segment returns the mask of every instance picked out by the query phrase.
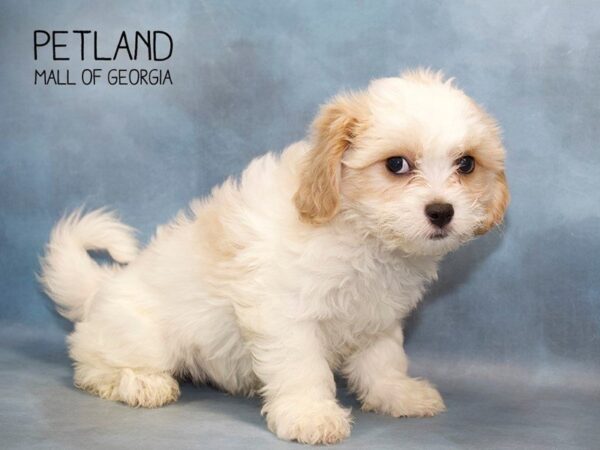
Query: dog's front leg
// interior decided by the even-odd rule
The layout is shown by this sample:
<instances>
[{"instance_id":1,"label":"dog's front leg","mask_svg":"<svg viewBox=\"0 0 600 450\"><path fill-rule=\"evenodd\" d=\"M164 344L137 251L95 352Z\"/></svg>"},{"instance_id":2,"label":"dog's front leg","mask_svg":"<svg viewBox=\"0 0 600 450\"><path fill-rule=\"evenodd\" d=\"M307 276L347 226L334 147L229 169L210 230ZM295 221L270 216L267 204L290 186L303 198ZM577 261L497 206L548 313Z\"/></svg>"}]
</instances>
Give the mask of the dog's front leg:
<instances>
[{"instance_id":1,"label":"dog's front leg","mask_svg":"<svg viewBox=\"0 0 600 450\"><path fill-rule=\"evenodd\" d=\"M407 375L407 360L403 347L403 333L399 325L380 336L367 347L359 350L348 359L344 367L344 373L349 382L350 389L357 394L362 403L362 410L372 411L397 417L409 416L413 417L432 416L446 410L443 401L438 391L425 380L412 378Z\"/></svg>"},{"instance_id":2,"label":"dog's front leg","mask_svg":"<svg viewBox=\"0 0 600 450\"><path fill-rule=\"evenodd\" d=\"M336 388L333 375L324 354L324 350L318 337L316 324L309 322L291 322L277 325L278 330L267 337L263 334L253 347L255 371L264 384L263 390L264 402L263 413L266 417L269 428L280 438L312 444L328 444L335 443L349 436L351 427L350 411L339 406L335 396Z\"/></svg>"}]
</instances>

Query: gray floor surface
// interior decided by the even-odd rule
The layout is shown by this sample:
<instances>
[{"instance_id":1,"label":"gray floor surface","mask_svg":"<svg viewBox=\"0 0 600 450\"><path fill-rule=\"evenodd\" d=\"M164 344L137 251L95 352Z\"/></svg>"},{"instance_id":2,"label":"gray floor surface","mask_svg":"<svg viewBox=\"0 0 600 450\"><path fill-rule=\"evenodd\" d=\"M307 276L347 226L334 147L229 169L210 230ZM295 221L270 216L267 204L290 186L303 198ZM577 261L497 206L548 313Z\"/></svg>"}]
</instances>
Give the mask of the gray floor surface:
<instances>
[{"instance_id":1,"label":"gray floor surface","mask_svg":"<svg viewBox=\"0 0 600 450\"><path fill-rule=\"evenodd\" d=\"M282 442L268 431L260 414L259 399L235 398L208 387L183 384L181 399L175 404L155 410L135 409L88 395L72 386L70 363L61 336L21 327L5 327L0 333L3 344L0 353L0 447L11 449L199 448L204 449L241 448L300 448L299 444ZM447 403L448 411L438 417L426 419L397 419L361 412L356 401L339 382L339 396L345 405L352 406L355 420L352 436L336 449L388 448L411 449L541 449L600 448L600 388L595 374L582 372L570 367L546 373L515 368L442 362L434 364L417 359L412 371L430 378L440 389Z\"/></svg>"}]
</instances>

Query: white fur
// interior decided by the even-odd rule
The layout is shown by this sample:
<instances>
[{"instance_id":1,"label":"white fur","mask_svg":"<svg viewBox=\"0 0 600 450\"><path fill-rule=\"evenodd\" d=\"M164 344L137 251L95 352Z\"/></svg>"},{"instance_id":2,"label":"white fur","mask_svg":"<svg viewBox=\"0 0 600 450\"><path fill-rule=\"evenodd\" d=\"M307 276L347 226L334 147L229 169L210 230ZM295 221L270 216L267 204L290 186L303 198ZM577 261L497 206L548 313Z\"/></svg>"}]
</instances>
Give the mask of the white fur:
<instances>
[{"instance_id":1,"label":"white fur","mask_svg":"<svg viewBox=\"0 0 600 450\"><path fill-rule=\"evenodd\" d=\"M230 180L214 190L209 198L195 201L171 223L160 228L151 243L139 254L130 228L118 222L113 214L102 210L83 215L78 211L59 222L53 230L42 265L41 282L64 316L75 322L75 329L68 339L71 356L75 362L75 384L97 395L136 406L155 407L175 400L179 394L176 377L189 377L198 382L209 382L233 394L262 394L268 427L281 438L310 443L334 443L349 435L351 424L350 410L341 407L335 399L334 371L344 374L366 409L396 416L430 416L445 409L439 393L425 381L408 377L400 321L419 303L427 283L435 279L439 257L471 237L474 228L481 220L481 207L468 203L458 187L435 182L408 197L409 209L394 212L378 206L377 199L358 205L343 197L341 212L327 224L315 225L302 222L291 199L298 189L301 161L310 153L311 143L304 141L289 146L279 157L270 153L253 161L238 181ZM394 109L393 102L403 102L393 93L396 88L424 103L424 115L429 101L438 102L440 119L413 117L415 121L426 120L428 137L455 142L469 125L463 102L458 105L421 85L407 90L397 86L397 82L382 80L372 87L373 109L386 109L364 142L379 134L382 141L395 134L403 119ZM458 203L458 231L444 242L427 242L422 207L433 195L432 188ZM107 268L96 265L84 250L106 248L114 259L127 265ZM394 218L385 233L372 232L379 222L367 219L381 211ZM452 172L440 158L429 155L435 161L430 169L434 181ZM345 164L361 165L354 149L345 157ZM390 230L403 227L411 232L399 240ZM457 118L457 127L446 123L448 109ZM434 88L448 96L440 81ZM393 98L382 105L380 97Z\"/></svg>"}]
</instances>

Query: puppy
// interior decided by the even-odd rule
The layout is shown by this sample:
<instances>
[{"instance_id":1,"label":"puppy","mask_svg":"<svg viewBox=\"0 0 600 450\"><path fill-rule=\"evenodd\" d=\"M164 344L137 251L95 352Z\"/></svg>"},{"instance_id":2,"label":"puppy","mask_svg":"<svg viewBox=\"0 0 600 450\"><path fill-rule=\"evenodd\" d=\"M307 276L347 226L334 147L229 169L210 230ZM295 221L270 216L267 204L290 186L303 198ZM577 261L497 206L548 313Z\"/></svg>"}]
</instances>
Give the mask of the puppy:
<instances>
[{"instance_id":1,"label":"puppy","mask_svg":"<svg viewBox=\"0 0 600 450\"><path fill-rule=\"evenodd\" d=\"M68 339L76 386L100 397L142 407L156 407L175 401L179 395L178 378L210 383L231 394L262 395L267 425L279 438L313 444L335 444L350 434L352 415L335 400L334 371L343 376L366 410L398 417L432 416L445 409L440 393L426 381L408 377L401 321L418 304L428 283L436 279L437 264L444 255L501 222L509 197L504 172L504 151L496 123L485 111L440 74L422 70L373 81L365 92L338 96L320 109L309 139L291 145L279 155L269 153L252 161L238 181L230 179L157 231L149 245L140 252L132 230L104 209L83 215L80 210L61 220L52 231L39 279L61 314L76 324ZM106 249L119 265L98 266L87 254L90 249Z\"/></svg>"}]
</instances>

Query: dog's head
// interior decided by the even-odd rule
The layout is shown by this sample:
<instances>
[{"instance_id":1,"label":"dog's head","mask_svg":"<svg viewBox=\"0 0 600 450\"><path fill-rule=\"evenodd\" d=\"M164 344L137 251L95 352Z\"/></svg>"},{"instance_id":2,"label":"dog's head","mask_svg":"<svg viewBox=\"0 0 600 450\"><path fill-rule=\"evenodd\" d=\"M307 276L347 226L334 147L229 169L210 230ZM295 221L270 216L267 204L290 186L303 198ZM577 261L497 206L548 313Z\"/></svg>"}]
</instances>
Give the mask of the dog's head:
<instances>
[{"instance_id":1,"label":"dog's head","mask_svg":"<svg viewBox=\"0 0 600 450\"><path fill-rule=\"evenodd\" d=\"M339 96L323 106L313 125L312 146L300 175L300 184L294 200L303 221L321 225L339 216L340 220L350 220L364 232L376 236L389 246L415 254L444 254L476 235L483 234L502 221L509 199L509 194L504 173L504 151L496 122L470 98L440 74L422 70L405 74L399 78L386 78L373 81L366 92Z\"/></svg>"}]
</instances>

